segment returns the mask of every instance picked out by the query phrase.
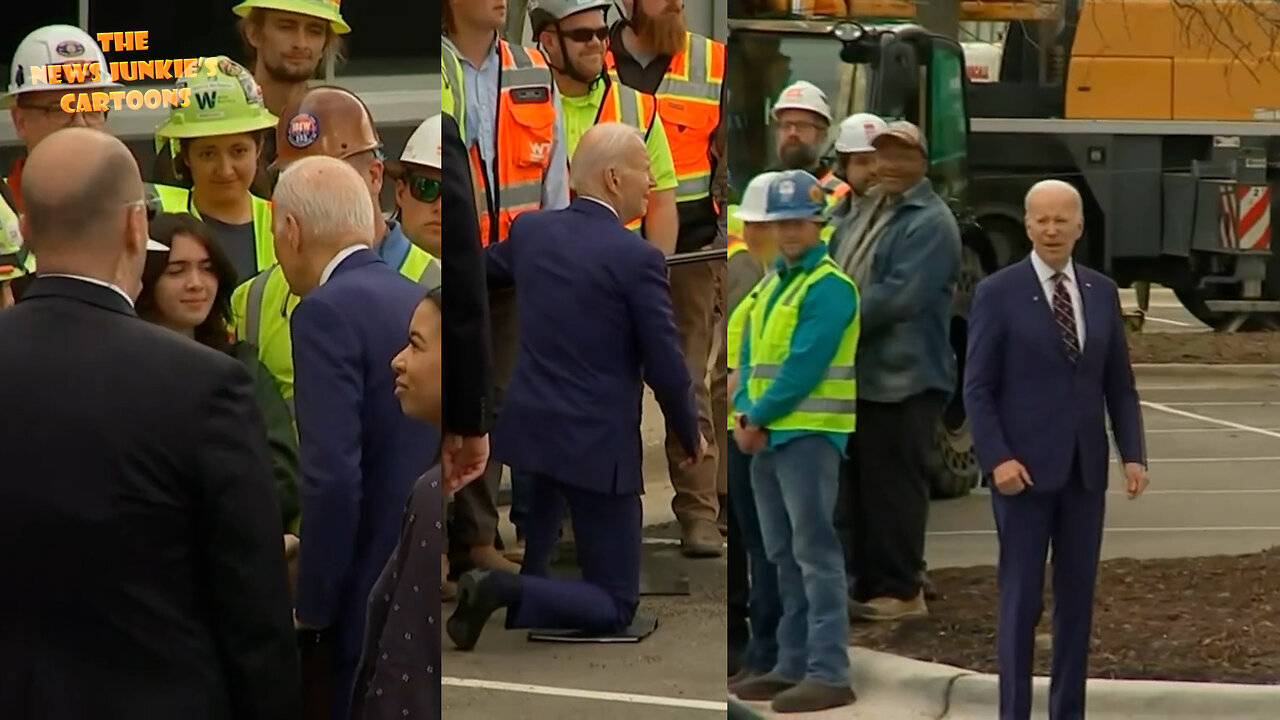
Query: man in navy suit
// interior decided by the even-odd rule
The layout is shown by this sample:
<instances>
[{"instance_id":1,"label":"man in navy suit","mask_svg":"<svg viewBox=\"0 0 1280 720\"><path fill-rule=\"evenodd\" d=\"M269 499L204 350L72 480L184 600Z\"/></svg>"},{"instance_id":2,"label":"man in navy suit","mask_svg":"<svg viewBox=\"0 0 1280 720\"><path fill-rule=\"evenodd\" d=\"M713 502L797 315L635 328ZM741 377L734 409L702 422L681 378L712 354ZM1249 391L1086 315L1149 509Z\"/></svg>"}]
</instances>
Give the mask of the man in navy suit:
<instances>
[{"instance_id":1,"label":"man in navy suit","mask_svg":"<svg viewBox=\"0 0 1280 720\"><path fill-rule=\"evenodd\" d=\"M1116 284L1104 275L1073 263L1070 255L1084 228L1081 195L1068 183L1050 179L1034 186L1026 197L1026 229L1034 248L1028 259L997 272L978 285L970 316L964 395L981 469L991 477L993 507L1000 547L998 565L999 604L998 655L1001 720L1025 720L1030 717L1034 631L1041 614L1046 555L1052 545L1054 598L1050 719L1079 720L1085 717L1085 693L1095 584L1102 537L1109 456L1105 422L1109 415L1131 499L1147 487L1145 443L1140 403L1129 358Z\"/></svg>"},{"instance_id":2,"label":"man in navy suit","mask_svg":"<svg viewBox=\"0 0 1280 720\"><path fill-rule=\"evenodd\" d=\"M423 422L404 417L394 394L394 375L390 362L403 346L405 329L422 298L422 288L381 261L372 248L373 209L364 180L346 162L318 155L296 161L283 172L274 192L276 253L291 291L302 297L291 318L302 473L302 538L298 569L296 620L304 650L323 646L327 651L303 659L309 694L330 688L333 720L346 718L362 640L369 592L399 540L405 505L416 479L430 466L439 442L438 432Z\"/></svg>"},{"instance_id":3,"label":"man in navy suit","mask_svg":"<svg viewBox=\"0 0 1280 720\"><path fill-rule=\"evenodd\" d=\"M514 222L508 240L487 248L490 286L515 285L519 314L519 350L510 389L493 433L495 458L533 478L525 561L520 575L474 569L460 578L457 608L445 626L456 647L471 650L492 612L506 606L506 627L577 629L602 636L619 632L631 625L638 604L643 487L640 421L643 387L647 382L677 434L691 464L706 454L707 441L700 433L692 386L675 327L663 252L623 226L619 218L643 217L653 182L644 142L634 129L614 122L596 125L582 136L571 162L571 182L578 196L566 210L525 213ZM548 578L548 564L557 540L564 504L568 504L582 575L581 582Z\"/></svg>"}]
</instances>

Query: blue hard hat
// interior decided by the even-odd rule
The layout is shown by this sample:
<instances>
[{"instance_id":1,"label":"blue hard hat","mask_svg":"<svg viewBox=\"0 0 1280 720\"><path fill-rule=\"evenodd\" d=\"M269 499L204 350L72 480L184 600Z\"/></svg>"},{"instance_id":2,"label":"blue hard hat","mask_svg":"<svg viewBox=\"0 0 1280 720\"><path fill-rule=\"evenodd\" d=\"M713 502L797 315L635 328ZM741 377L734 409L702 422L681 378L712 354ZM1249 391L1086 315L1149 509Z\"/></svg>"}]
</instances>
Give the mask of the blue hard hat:
<instances>
[{"instance_id":1,"label":"blue hard hat","mask_svg":"<svg viewBox=\"0 0 1280 720\"><path fill-rule=\"evenodd\" d=\"M787 220L806 219L821 221L825 208L825 193L816 177L806 171L798 170L781 172L771 182L768 189L763 220L767 222Z\"/></svg>"}]
</instances>

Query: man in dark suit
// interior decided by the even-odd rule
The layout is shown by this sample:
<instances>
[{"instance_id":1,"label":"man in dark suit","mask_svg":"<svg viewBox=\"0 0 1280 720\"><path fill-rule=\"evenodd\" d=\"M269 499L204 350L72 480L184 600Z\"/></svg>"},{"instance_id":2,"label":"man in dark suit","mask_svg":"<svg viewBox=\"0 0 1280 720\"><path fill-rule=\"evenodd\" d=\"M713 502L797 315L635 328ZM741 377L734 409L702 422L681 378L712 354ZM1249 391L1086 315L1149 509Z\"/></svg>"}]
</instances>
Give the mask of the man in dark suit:
<instances>
[{"instance_id":1,"label":"man in dark suit","mask_svg":"<svg viewBox=\"0 0 1280 720\"><path fill-rule=\"evenodd\" d=\"M24 233L42 271L16 306L0 313L0 377L13 379L6 391L7 412L0 412L0 434L13 448L0 479L0 639L0 716L14 720L185 718L225 720L300 718L299 680L277 500L263 422L254 400L252 381L240 362L136 317L133 304L141 285L148 230L140 169L123 143L96 130L73 128L52 133L31 154L23 171Z\"/></svg>"},{"instance_id":2,"label":"man in dark suit","mask_svg":"<svg viewBox=\"0 0 1280 720\"><path fill-rule=\"evenodd\" d=\"M450 288L450 310L443 315L442 335L446 356L443 385L445 391L444 442L445 481L451 490L478 477L483 471L489 456L488 432L492 418L492 354L484 254L481 243L470 166L456 120L446 113L442 118L442 206L447 222L442 239L442 284Z\"/></svg>"},{"instance_id":3,"label":"man in dark suit","mask_svg":"<svg viewBox=\"0 0 1280 720\"><path fill-rule=\"evenodd\" d=\"M638 604L643 488L640 418L643 386L647 382L677 433L690 464L704 456L708 442L700 434L692 387L675 328L663 252L623 226L618 217L643 217L652 180L645 144L634 128L612 122L594 126L583 135L571 162L571 182L578 196L567 210L526 213L514 222L508 241L488 246L490 284L515 287L519 314L519 352L509 392L494 432L496 458L533 478L525 561L520 575L474 569L460 578L458 606L445 627L459 649L472 649L492 612L506 606L508 628L565 628L603 635L619 632L631 624ZM582 576L581 582L547 577L565 503L569 508Z\"/></svg>"},{"instance_id":4,"label":"man in dark suit","mask_svg":"<svg viewBox=\"0 0 1280 720\"><path fill-rule=\"evenodd\" d=\"M422 297L421 287L381 261L371 248L374 213L363 178L347 163L335 158L316 156L292 162L281 176L274 193L276 254L291 291L303 298L292 315L291 326L302 475L301 495L301 544L298 565L296 618L306 647L328 647L331 663L303 663L308 692L325 683L325 664L332 673L332 719L346 720L361 647L369 593L399 540L405 505L415 481L429 466L438 446L438 433L426 423L403 416L394 394L394 375L390 363L403 346L405 329Z\"/></svg>"},{"instance_id":5,"label":"man in dark suit","mask_svg":"<svg viewBox=\"0 0 1280 720\"><path fill-rule=\"evenodd\" d=\"M1051 179L1035 185L1026 197L1026 228L1034 249L1027 259L995 273L977 286L970 320L964 393L980 466L991 477L993 506L1000 548L998 564L999 606L998 651L1001 720L1025 720L1030 717L1034 631L1040 617L1047 550L1052 546L1054 599L1050 717L1056 720L1078 720L1085 717L1085 695L1095 582L1102 538L1109 454L1106 426L1109 415L1131 499L1147 487L1145 443L1141 411L1123 328L1117 288L1108 277L1072 262L1071 253L1084 228L1081 197L1071 184Z\"/></svg>"}]
</instances>

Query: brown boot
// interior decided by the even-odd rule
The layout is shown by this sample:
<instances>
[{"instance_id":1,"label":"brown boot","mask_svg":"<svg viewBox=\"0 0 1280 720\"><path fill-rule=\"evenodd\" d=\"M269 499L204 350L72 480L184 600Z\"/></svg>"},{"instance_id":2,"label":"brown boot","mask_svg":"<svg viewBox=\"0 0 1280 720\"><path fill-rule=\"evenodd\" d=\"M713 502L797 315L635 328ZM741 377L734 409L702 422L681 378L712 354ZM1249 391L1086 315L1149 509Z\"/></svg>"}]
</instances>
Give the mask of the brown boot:
<instances>
[{"instance_id":1,"label":"brown boot","mask_svg":"<svg viewBox=\"0 0 1280 720\"><path fill-rule=\"evenodd\" d=\"M502 554L493 544L483 546L473 546L469 552L469 558L474 567L487 570L516 574L520 573L520 566L505 558Z\"/></svg>"},{"instance_id":2,"label":"brown boot","mask_svg":"<svg viewBox=\"0 0 1280 720\"><path fill-rule=\"evenodd\" d=\"M810 713L853 704L856 700L856 695L850 687L825 685L806 680L774 697L770 707L776 713Z\"/></svg>"},{"instance_id":3,"label":"brown boot","mask_svg":"<svg viewBox=\"0 0 1280 720\"><path fill-rule=\"evenodd\" d=\"M928 610L923 592L919 592L912 600L902 600L890 597L877 597L864 604L870 610L861 619L876 621L894 621L928 616Z\"/></svg>"},{"instance_id":4,"label":"brown boot","mask_svg":"<svg viewBox=\"0 0 1280 720\"><path fill-rule=\"evenodd\" d=\"M714 521L704 520L692 520L682 524L681 548L682 552L686 557L698 559L707 558L719 558L723 553L723 539L717 526Z\"/></svg>"},{"instance_id":5,"label":"brown boot","mask_svg":"<svg viewBox=\"0 0 1280 720\"><path fill-rule=\"evenodd\" d=\"M796 686L795 682L767 673L736 683L733 689L734 694L741 700L749 702L758 702L769 701L779 694Z\"/></svg>"}]
</instances>

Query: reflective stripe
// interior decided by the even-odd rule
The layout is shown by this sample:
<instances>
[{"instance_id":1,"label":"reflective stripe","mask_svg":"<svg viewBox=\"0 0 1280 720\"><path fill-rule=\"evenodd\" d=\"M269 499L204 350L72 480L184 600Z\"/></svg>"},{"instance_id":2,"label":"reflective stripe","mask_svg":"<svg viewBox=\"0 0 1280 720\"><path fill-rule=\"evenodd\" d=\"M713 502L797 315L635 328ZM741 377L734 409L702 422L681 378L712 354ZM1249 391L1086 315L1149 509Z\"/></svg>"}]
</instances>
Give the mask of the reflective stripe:
<instances>
[{"instance_id":1,"label":"reflective stripe","mask_svg":"<svg viewBox=\"0 0 1280 720\"><path fill-rule=\"evenodd\" d=\"M532 181L528 182L506 184L501 187L501 208L509 210L527 208L536 209L541 206L542 186L541 181Z\"/></svg>"},{"instance_id":2,"label":"reflective stripe","mask_svg":"<svg viewBox=\"0 0 1280 720\"><path fill-rule=\"evenodd\" d=\"M855 366L832 366L823 374L823 379L832 380L855 380L857 375ZM751 372L753 377L761 379L775 379L779 376L782 366L781 364L761 364L752 365Z\"/></svg>"},{"instance_id":3,"label":"reflective stripe","mask_svg":"<svg viewBox=\"0 0 1280 720\"><path fill-rule=\"evenodd\" d=\"M834 414L855 414L857 410L857 401L852 399L844 400L808 398L799 403L792 412L800 412Z\"/></svg>"},{"instance_id":4,"label":"reflective stripe","mask_svg":"<svg viewBox=\"0 0 1280 720\"><path fill-rule=\"evenodd\" d=\"M247 294L245 319L243 325L243 336L240 340L249 340L260 347L259 336L265 291L272 271L268 270L258 274L251 282Z\"/></svg>"},{"instance_id":5,"label":"reflective stripe","mask_svg":"<svg viewBox=\"0 0 1280 720\"><path fill-rule=\"evenodd\" d=\"M684 77L680 78L669 72L660 85L656 94L680 96L698 100L719 103L721 92L722 82L709 78L709 63L708 50L710 39L699 37L697 42L693 42L693 36L689 34Z\"/></svg>"},{"instance_id":6,"label":"reflective stripe","mask_svg":"<svg viewBox=\"0 0 1280 720\"><path fill-rule=\"evenodd\" d=\"M431 259L426 268L418 280L419 285L431 289L438 287L442 284L442 269L439 263L435 260Z\"/></svg>"},{"instance_id":7,"label":"reflective stripe","mask_svg":"<svg viewBox=\"0 0 1280 720\"><path fill-rule=\"evenodd\" d=\"M699 199L704 196L709 195L711 183L711 173L707 173L679 179L676 190L677 200L682 202L688 200Z\"/></svg>"},{"instance_id":8,"label":"reflective stripe","mask_svg":"<svg viewBox=\"0 0 1280 720\"><path fill-rule=\"evenodd\" d=\"M620 122L643 131L647 131L647 127L642 122L638 98L635 92L626 92L631 88L625 88L615 83L613 86L618 105L618 118Z\"/></svg>"}]
</instances>

